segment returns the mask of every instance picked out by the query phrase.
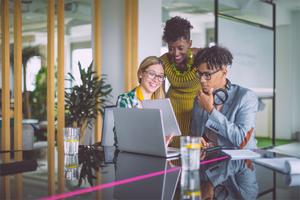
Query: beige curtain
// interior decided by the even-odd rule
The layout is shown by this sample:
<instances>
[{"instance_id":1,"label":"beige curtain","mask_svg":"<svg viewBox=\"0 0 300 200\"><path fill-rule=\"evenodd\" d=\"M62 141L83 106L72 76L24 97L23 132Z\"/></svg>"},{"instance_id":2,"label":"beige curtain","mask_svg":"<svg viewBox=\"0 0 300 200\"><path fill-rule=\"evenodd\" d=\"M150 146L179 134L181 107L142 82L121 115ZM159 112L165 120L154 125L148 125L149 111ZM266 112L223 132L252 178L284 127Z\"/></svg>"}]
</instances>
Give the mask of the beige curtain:
<instances>
[{"instance_id":1,"label":"beige curtain","mask_svg":"<svg viewBox=\"0 0 300 200\"><path fill-rule=\"evenodd\" d=\"M124 54L125 56L125 78L124 76L125 82L125 91L129 91L130 90L138 84L137 76L138 60L138 0L125 0L125 40L124 38L125 44Z\"/></svg>"}]
</instances>

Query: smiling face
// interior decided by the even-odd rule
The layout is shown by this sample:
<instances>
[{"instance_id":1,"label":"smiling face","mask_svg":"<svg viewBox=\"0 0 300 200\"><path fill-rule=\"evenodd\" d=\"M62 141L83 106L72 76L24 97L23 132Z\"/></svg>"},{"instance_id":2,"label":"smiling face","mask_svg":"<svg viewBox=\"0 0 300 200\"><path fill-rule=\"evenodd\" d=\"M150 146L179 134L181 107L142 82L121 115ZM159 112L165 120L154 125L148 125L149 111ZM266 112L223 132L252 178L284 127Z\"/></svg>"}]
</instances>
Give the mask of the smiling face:
<instances>
[{"instance_id":1,"label":"smiling face","mask_svg":"<svg viewBox=\"0 0 300 200\"><path fill-rule=\"evenodd\" d=\"M162 85L162 83L164 76L164 70L161 64L153 64L146 68L144 71L140 72L139 76L140 80L140 86L142 87L143 91L151 95Z\"/></svg>"},{"instance_id":2,"label":"smiling face","mask_svg":"<svg viewBox=\"0 0 300 200\"><path fill-rule=\"evenodd\" d=\"M203 92L204 92L208 93L212 87L215 90L221 88L225 88L226 82L227 71L227 67L225 66L221 67L223 68L215 69L209 69L206 63L203 63L198 66L198 74L201 74L200 78L199 76L200 83L202 87ZM210 80L209 78L210 76Z\"/></svg>"},{"instance_id":3,"label":"smiling face","mask_svg":"<svg viewBox=\"0 0 300 200\"><path fill-rule=\"evenodd\" d=\"M172 42L168 43L169 54L172 62L175 62L176 64L180 64L184 63L187 59L187 54L188 50L191 46L192 42L189 40L187 40L182 38L178 40L177 40L174 42Z\"/></svg>"}]
</instances>

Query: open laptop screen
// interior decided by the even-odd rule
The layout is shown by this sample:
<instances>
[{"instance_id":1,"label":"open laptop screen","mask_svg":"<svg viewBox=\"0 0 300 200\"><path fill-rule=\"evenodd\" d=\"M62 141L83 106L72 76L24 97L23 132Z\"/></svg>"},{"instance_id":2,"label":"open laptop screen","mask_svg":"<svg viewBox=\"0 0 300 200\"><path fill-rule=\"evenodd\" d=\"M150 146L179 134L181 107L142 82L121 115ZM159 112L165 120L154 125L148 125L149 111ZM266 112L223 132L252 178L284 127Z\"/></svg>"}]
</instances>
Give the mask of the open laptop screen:
<instances>
[{"instance_id":1,"label":"open laptop screen","mask_svg":"<svg viewBox=\"0 0 300 200\"><path fill-rule=\"evenodd\" d=\"M175 156L179 154L178 152L172 153L172 155L167 154L167 149L166 145L165 140L164 130L162 117L161 110L157 109L147 109L125 108L115 108L114 111L115 125L118 142L118 148L122 151L124 151L152 155L164 157Z\"/></svg>"},{"instance_id":2,"label":"open laptop screen","mask_svg":"<svg viewBox=\"0 0 300 200\"><path fill-rule=\"evenodd\" d=\"M142 104L143 108L147 108L160 109L162 112L162 114L164 125L165 134L167 135L171 135L180 136L181 134L177 120L171 104L170 99L166 98L164 99L146 100L142 101Z\"/></svg>"}]
</instances>

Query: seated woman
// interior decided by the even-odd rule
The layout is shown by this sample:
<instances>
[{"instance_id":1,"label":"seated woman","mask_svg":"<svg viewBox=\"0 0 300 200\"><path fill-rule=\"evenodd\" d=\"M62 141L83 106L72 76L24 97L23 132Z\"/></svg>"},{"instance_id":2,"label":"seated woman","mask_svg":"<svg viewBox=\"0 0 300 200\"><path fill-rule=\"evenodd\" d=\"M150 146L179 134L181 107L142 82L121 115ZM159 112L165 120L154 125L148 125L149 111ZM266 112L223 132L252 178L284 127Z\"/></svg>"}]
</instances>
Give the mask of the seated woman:
<instances>
[{"instance_id":1,"label":"seated woman","mask_svg":"<svg viewBox=\"0 0 300 200\"><path fill-rule=\"evenodd\" d=\"M139 85L130 91L130 92L119 95L117 102L117 107L128 108L143 108L141 103L143 100L164 98L165 97L163 88L162 84L165 78L164 70L162 65L162 61L158 57L154 56L149 56L144 59L141 63L138 69L137 73ZM174 136L166 136L166 144L168 145Z\"/></svg>"},{"instance_id":2,"label":"seated woman","mask_svg":"<svg viewBox=\"0 0 300 200\"><path fill-rule=\"evenodd\" d=\"M141 63L138 70L137 74L139 83L140 84L129 92L119 95L117 102L117 107L130 108L142 108L141 101L148 99L153 99L164 98L164 92L162 86L162 84L165 78L164 71L161 60L155 56L149 56L144 59Z\"/></svg>"}]
</instances>

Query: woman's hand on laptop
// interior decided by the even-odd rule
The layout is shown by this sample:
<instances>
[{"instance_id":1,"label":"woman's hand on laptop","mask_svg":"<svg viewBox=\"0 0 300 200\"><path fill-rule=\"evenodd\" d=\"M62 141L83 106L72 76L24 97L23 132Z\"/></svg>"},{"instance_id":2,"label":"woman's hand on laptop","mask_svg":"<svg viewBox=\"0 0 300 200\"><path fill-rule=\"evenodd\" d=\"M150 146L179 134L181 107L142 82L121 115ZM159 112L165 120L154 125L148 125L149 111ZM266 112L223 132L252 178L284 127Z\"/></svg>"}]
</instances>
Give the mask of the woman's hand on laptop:
<instances>
[{"instance_id":1,"label":"woman's hand on laptop","mask_svg":"<svg viewBox=\"0 0 300 200\"><path fill-rule=\"evenodd\" d=\"M168 146L171 142L174 136L175 135L168 135L170 136L165 136L166 146Z\"/></svg>"}]
</instances>

